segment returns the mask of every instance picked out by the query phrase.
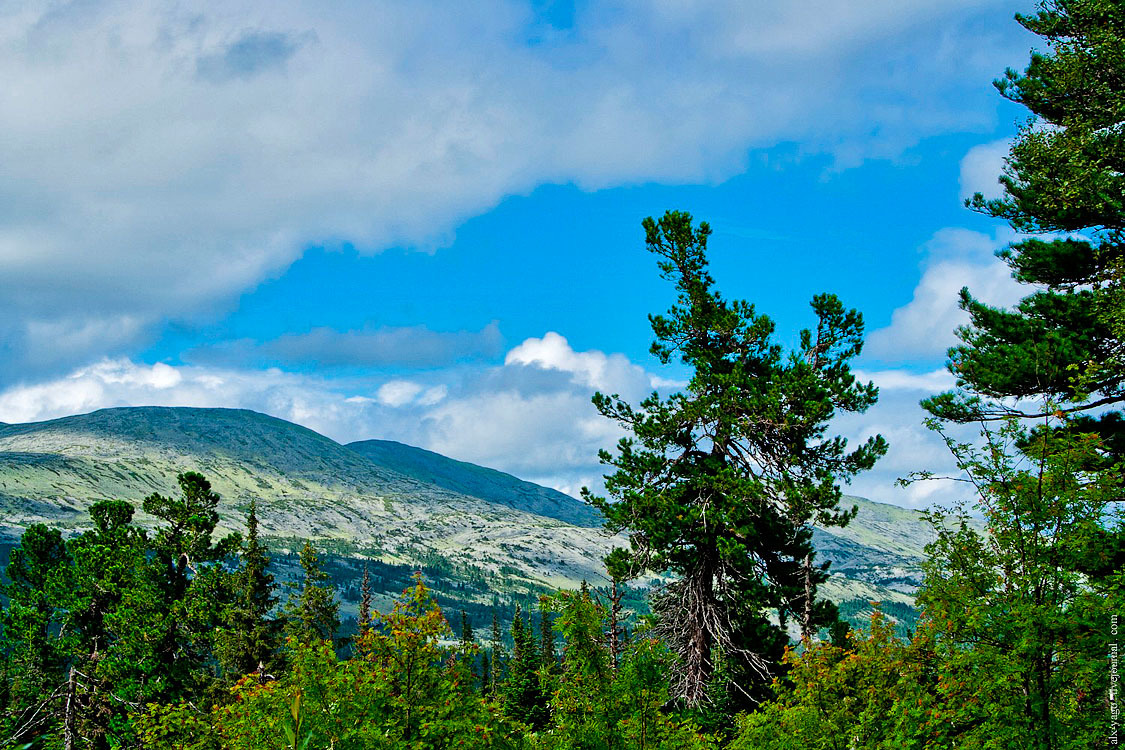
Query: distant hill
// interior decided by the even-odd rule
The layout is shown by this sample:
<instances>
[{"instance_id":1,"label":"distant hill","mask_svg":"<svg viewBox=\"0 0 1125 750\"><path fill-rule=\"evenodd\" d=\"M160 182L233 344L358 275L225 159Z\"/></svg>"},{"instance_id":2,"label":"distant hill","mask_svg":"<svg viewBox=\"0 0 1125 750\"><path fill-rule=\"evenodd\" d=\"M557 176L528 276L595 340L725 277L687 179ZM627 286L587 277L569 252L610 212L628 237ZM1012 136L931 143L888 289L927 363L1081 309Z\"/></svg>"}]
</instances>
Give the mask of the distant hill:
<instances>
[{"instance_id":1,"label":"distant hill","mask_svg":"<svg viewBox=\"0 0 1125 750\"><path fill-rule=\"evenodd\" d=\"M225 529L240 529L251 498L258 500L263 533L276 550L294 550L305 537L338 556L365 556L391 566L424 567L453 581L474 581L486 590L532 593L539 590L605 581L601 559L612 546L627 543L602 532L598 511L569 496L497 471L391 441L367 440L345 446L304 427L248 410L148 407L112 409L30 424L0 424L0 536L12 540L35 521L76 530L88 525L87 508L98 499L121 498L139 504L149 493L176 494L176 473L192 470L206 475L223 499L220 509ZM846 529L816 530L817 559L834 561L825 594L859 612L871 599L910 605L929 529L916 512L851 497L860 507L860 514Z\"/></svg>"},{"instance_id":2,"label":"distant hill","mask_svg":"<svg viewBox=\"0 0 1125 750\"><path fill-rule=\"evenodd\" d=\"M434 452L393 441L367 440L347 444L348 448L370 459L376 464L426 483L441 487L451 491L503 504L515 508L566 521L575 525L593 528L600 527L604 521L596 509L556 490L544 487L496 470L449 458Z\"/></svg>"}]
</instances>

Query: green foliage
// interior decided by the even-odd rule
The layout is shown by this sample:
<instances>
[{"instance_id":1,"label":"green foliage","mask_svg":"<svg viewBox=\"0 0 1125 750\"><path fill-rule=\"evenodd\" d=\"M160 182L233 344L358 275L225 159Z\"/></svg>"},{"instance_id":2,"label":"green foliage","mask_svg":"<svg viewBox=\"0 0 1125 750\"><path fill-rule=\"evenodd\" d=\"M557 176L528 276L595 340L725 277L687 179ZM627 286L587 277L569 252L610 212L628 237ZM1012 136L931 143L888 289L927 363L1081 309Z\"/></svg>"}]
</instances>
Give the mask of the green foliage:
<instances>
[{"instance_id":1,"label":"green foliage","mask_svg":"<svg viewBox=\"0 0 1125 750\"><path fill-rule=\"evenodd\" d=\"M1125 126L1125 8L1116 0L1047 0L1036 14L1016 17L1024 27L1043 38L1045 49L1033 53L1024 73L1009 69L996 85L1003 96L1027 107L1033 116L1012 145L1001 181L1005 196L992 201L976 194L968 204L984 214L1007 220L1017 231L1034 235L1013 243L1001 255L1018 281L1039 286L1012 311L990 307L963 290L960 305L970 313L970 324L957 332L964 343L950 350L950 367L962 389L927 401L927 408L942 418L965 421L1011 413L1016 407L1002 401L1006 397L1044 396L1064 409L1084 409L1125 399L1125 370L1121 359L1125 298L1122 285L1125 220Z\"/></svg>"},{"instance_id":2,"label":"green foliage","mask_svg":"<svg viewBox=\"0 0 1125 750\"><path fill-rule=\"evenodd\" d=\"M528 621L524 621L518 604L511 631L513 646L512 655L508 665L508 673L501 692L501 705L506 715L519 720L536 729L543 727L548 721L547 697L542 688L539 674L540 666L540 645Z\"/></svg>"},{"instance_id":3,"label":"green foliage","mask_svg":"<svg viewBox=\"0 0 1125 750\"><path fill-rule=\"evenodd\" d=\"M372 630L361 640L359 657L340 662L328 641L308 642L292 641L291 667L281 679L261 684L248 677L235 686L230 703L216 708L213 721L225 747L234 750L296 747L371 748L487 748L508 746L511 730L474 692L464 690L457 662L464 654L444 644L451 629L420 579L412 589L406 591L390 613L376 615Z\"/></svg>"},{"instance_id":4,"label":"green foliage","mask_svg":"<svg viewBox=\"0 0 1125 750\"><path fill-rule=\"evenodd\" d=\"M689 214L668 211L659 221L645 219L646 242L664 278L676 284L677 302L666 315L649 316L655 337L651 352L666 364L675 359L693 370L687 389L663 399L656 392L635 408L615 396L595 394L594 406L629 432L614 455L602 451L599 458L616 471L605 479L611 501L583 492L606 516L609 530L630 532L630 560L614 560L615 567L673 573L676 578L652 603L659 616L658 633L679 655L674 694L692 704L704 702L718 650L726 655L739 685L752 693L776 671L785 641L784 621L795 617L807 633L835 620L834 606L815 598L817 584L826 578L825 566L812 565L811 523L845 525L855 512L838 510L839 482L871 467L887 448L881 436L849 451L844 438L827 436L827 423L839 411L862 412L876 401L877 389L855 381L848 362L862 350L863 318L830 294L812 300L817 328L801 332L799 349L787 353L773 340L774 323L745 301L728 302L715 290L705 254L710 228L704 223L694 228ZM771 611L781 623L774 625L767 617Z\"/></svg>"},{"instance_id":5,"label":"green foliage","mask_svg":"<svg viewBox=\"0 0 1125 750\"><path fill-rule=\"evenodd\" d=\"M259 538L256 502L252 501L246 521L247 534L239 552L241 567L234 575L234 601L226 608L215 646L215 653L224 671L236 678L256 670L273 671L277 666L279 623L270 616L277 602L273 575L268 571L270 558L268 550Z\"/></svg>"},{"instance_id":6,"label":"green foliage","mask_svg":"<svg viewBox=\"0 0 1125 750\"><path fill-rule=\"evenodd\" d=\"M1105 719L1104 695L1108 692L1109 619L1124 606L1120 569L1103 581L1090 579L1083 562L1092 540L1102 539L1107 531L1120 534L1125 517L1117 506L1121 489L1120 471L1090 470L1101 463L1099 437L1063 429L1030 433L1013 419L994 431L986 431L984 447L977 449L949 440L951 451L979 494L973 508L984 515L988 534L980 534L965 522L966 510L958 509L951 518L940 512L933 513L938 537L931 547L925 586L920 596L942 682L939 689L948 737L960 747L990 747L1001 738L1006 746L1082 747L1099 735Z\"/></svg>"},{"instance_id":7,"label":"green foliage","mask_svg":"<svg viewBox=\"0 0 1125 750\"><path fill-rule=\"evenodd\" d=\"M786 677L774 681L774 699L764 704L756 712L739 717L736 736L728 750L836 750L844 748L903 748L911 746L908 739L899 734L900 701L914 696L917 691L912 689L910 647L896 639L893 626L877 608L871 618L869 632L852 631L838 643L821 642L811 643L801 652L787 648L785 660L790 669Z\"/></svg>"},{"instance_id":8,"label":"green foliage","mask_svg":"<svg viewBox=\"0 0 1125 750\"><path fill-rule=\"evenodd\" d=\"M164 705L154 703L148 705L145 712L136 720L136 735L144 750L219 750L218 738L213 730L209 716L190 704L180 704Z\"/></svg>"},{"instance_id":9,"label":"green foliage","mask_svg":"<svg viewBox=\"0 0 1125 750\"><path fill-rule=\"evenodd\" d=\"M300 563L303 573L300 584L295 586L283 614L285 636L287 640L302 643L333 639L339 626L339 609L332 587L323 585L328 577L321 569L316 551L310 542L306 542L300 553Z\"/></svg>"},{"instance_id":10,"label":"green foliage","mask_svg":"<svg viewBox=\"0 0 1125 750\"><path fill-rule=\"evenodd\" d=\"M708 748L715 745L692 722L665 712L669 697L668 672L675 658L664 645L653 639L640 640L624 653L618 672L611 670L609 652L603 636L607 623L607 612L586 592L560 592L545 602L556 614L553 626L562 634L565 646L561 673L548 683L554 687L551 703L551 723L535 737L535 747L554 750L619 750Z\"/></svg>"}]
</instances>

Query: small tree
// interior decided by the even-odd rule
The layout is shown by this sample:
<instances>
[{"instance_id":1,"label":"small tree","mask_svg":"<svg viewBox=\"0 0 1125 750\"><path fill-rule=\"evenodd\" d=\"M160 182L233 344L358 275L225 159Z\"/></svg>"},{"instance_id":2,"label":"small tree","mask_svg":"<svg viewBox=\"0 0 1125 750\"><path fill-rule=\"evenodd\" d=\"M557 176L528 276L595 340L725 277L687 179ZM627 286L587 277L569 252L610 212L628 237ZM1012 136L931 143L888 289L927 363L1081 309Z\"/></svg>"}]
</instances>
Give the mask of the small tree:
<instances>
[{"instance_id":1,"label":"small tree","mask_svg":"<svg viewBox=\"0 0 1125 750\"><path fill-rule=\"evenodd\" d=\"M268 549L260 540L259 535L256 501L252 500L246 520L247 535L240 549L241 568L235 576L235 601L227 609L224 626L216 643L216 652L222 666L230 674L241 676L256 670L272 669L278 648L279 623L270 615L278 600L274 593L274 576L268 572L270 561Z\"/></svg>"},{"instance_id":2,"label":"small tree","mask_svg":"<svg viewBox=\"0 0 1125 750\"><path fill-rule=\"evenodd\" d=\"M979 449L947 438L947 443L976 496L971 509L982 514L986 527L983 534L968 521L968 507L932 512L938 539L929 547L925 583L919 597L941 678L938 685L940 721L933 721L930 730L943 733L956 747L1028 747L1053 749L1079 746L1100 736L1109 685L1105 657L1109 650L1108 622L1125 604L1121 594L1122 571L1115 571L1112 586L1096 587L1082 564L1094 540L1103 538L1107 529L1120 535L1125 517L1120 509L1121 473L1099 470L1103 449L1096 434L1076 434L1062 425L1047 425L1033 433L1011 418L995 430L984 430L984 444Z\"/></svg>"},{"instance_id":3,"label":"small tree","mask_svg":"<svg viewBox=\"0 0 1125 750\"><path fill-rule=\"evenodd\" d=\"M322 584L329 578L321 569L316 551L310 542L306 541L299 558L303 573L301 581L295 588L283 613L285 638L301 643L308 643L314 640L332 640L340 624L338 606L333 589Z\"/></svg>"},{"instance_id":4,"label":"small tree","mask_svg":"<svg viewBox=\"0 0 1125 750\"><path fill-rule=\"evenodd\" d=\"M774 323L744 301L729 302L718 294L705 257L710 228L705 223L694 228L690 214L669 211L659 220L645 219L647 249L657 256L662 277L674 283L679 297L667 315L649 316L655 337L651 352L664 364L677 360L692 370L687 389L665 399L654 393L635 408L617 397L595 394L594 406L629 432L614 455L602 450L599 458L616 470L605 479L612 502L584 490L584 496L604 513L609 530L630 532L630 568L673 573L675 579L652 602L659 619L656 631L679 656L672 694L694 705L706 700L717 650L729 660L733 686L751 693L769 684L786 644L785 622L794 617L806 633L837 619L833 605L815 598L817 584L826 579L825 565L812 565L811 524L845 525L856 511L838 510L841 482L871 467L887 446L878 435L850 452L843 438L826 436L827 423L839 411L862 412L876 401L877 388L856 382L848 363L862 350L863 318L830 294L814 297L815 328L800 332L800 348L787 354L773 341Z\"/></svg>"}]
</instances>

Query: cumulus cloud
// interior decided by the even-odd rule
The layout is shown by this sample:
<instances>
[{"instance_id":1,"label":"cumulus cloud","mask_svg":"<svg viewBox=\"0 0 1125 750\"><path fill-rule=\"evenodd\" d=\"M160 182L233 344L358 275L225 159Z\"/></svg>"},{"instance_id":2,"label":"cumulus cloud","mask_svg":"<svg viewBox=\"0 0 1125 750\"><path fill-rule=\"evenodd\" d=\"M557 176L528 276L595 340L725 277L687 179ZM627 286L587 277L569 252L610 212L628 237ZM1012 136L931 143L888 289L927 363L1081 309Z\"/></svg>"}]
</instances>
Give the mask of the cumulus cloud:
<instances>
[{"instance_id":1,"label":"cumulus cloud","mask_svg":"<svg viewBox=\"0 0 1125 750\"><path fill-rule=\"evenodd\" d=\"M622 354L606 354L596 350L577 352L569 344L566 338L555 332L548 332L541 338L530 338L508 352L505 358L505 365L522 365L568 373L575 383L597 390L609 392L636 392L675 383L647 373L640 367L632 363Z\"/></svg>"},{"instance_id":2,"label":"cumulus cloud","mask_svg":"<svg viewBox=\"0 0 1125 750\"><path fill-rule=\"evenodd\" d=\"M1027 293L1027 288L1012 280L1008 266L995 257L995 252L1008 244L1015 237L1007 231L991 236L964 229L943 229L925 247L926 257L924 270L910 302L894 311L890 326L871 332L865 347L866 356L889 361L905 361L915 358L938 358L958 342L955 333L956 328L968 322L968 314L958 308L959 290L967 286L975 297L993 305L1004 306L1013 304Z\"/></svg>"},{"instance_id":3,"label":"cumulus cloud","mask_svg":"<svg viewBox=\"0 0 1125 750\"><path fill-rule=\"evenodd\" d=\"M962 100L962 81L987 78L1026 46L1015 28L1000 39L989 18L1010 13L1004 0L877 0L851 5L824 0L798 5L765 2L673 3L630 1L615 9L594 3L578 7L570 29L547 30L528 4L511 0L496 3L338 2L232 0L185 5L117 0L65 4L31 0L0 8L0 243L0 302L7 316L0 328L10 375L77 365L91 355L82 345L84 318L130 320L120 336L137 341L161 321L207 317L294 261L308 245L352 243L364 252L399 244L430 246L446 241L461 221L540 184L572 182L588 189L650 181L718 181L741 171L748 150L788 142L835 155L841 163L895 155L927 134L987 126ZM49 354L27 330L29 320L66 330Z\"/></svg>"}]
</instances>

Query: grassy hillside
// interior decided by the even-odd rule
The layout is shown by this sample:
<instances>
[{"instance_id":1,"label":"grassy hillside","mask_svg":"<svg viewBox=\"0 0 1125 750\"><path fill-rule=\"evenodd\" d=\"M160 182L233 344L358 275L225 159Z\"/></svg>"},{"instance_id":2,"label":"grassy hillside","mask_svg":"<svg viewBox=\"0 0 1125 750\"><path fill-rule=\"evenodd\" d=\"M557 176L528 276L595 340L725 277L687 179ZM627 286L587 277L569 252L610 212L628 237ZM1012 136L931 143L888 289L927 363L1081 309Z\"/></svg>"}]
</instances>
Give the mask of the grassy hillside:
<instances>
[{"instance_id":1,"label":"grassy hillside","mask_svg":"<svg viewBox=\"0 0 1125 750\"><path fill-rule=\"evenodd\" d=\"M602 526L602 519L597 510L558 491L528 482L499 471L452 459L433 452L392 441L368 440L349 443L348 448L369 458L375 463L417 480L455 492L496 502L511 507L566 521L574 525L595 528Z\"/></svg>"}]
</instances>

